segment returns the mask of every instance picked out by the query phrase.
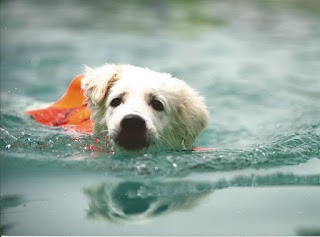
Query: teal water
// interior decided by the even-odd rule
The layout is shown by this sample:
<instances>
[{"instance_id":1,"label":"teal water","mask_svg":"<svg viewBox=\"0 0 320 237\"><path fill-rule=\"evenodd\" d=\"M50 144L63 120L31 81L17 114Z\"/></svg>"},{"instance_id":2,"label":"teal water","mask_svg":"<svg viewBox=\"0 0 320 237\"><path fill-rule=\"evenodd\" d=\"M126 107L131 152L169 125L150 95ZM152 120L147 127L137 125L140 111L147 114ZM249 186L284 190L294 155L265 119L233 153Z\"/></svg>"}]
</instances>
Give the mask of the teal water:
<instances>
[{"instance_id":1,"label":"teal water","mask_svg":"<svg viewBox=\"0 0 320 237\"><path fill-rule=\"evenodd\" d=\"M316 1L78 1L57 1L53 2L12 0L0 2L1 20L1 119L0 138L1 160L1 233L8 235L297 235L320 234L320 188L320 19L320 3ZM39 125L23 113L27 109L43 107L61 96L72 78L83 71L83 64L98 66L106 62L131 64L169 73L184 80L205 96L210 114L210 123L196 141L197 146L218 148L213 152L177 152L134 156L85 151L84 147L92 142L93 136L85 136Z\"/></svg>"}]
</instances>

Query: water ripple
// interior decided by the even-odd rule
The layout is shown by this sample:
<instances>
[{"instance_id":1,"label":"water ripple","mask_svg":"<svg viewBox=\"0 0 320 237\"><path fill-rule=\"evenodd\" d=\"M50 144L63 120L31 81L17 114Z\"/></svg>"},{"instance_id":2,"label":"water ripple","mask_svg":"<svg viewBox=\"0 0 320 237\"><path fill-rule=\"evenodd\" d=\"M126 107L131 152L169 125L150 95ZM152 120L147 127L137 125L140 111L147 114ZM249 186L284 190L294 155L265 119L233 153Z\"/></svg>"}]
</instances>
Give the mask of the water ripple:
<instances>
[{"instance_id":1,"label":"water ripple","mask_svg":"<svg viewBox=\"0 0 320 237\"><path fill-rule=\"evenodd\" d=\"M252 168L256 169L278 167L290 165L295 165L306 162L311 159L320 157L320 136L313 130L306 130L302 132L291 133L280 137L269 143L263 144L259 144L253 147L238 149L217 149L216 151L204 152L189 151L154 154L130 155L116 154L106 151L105 143L103 139L95 136L79 136L79 134L68 134L60 129L46 129L33 134L24 132L14 136L4 129L1 129L0 147L4 156L5 157L22 159L26 162L30 162L55 166L59 166L77 168L88 170L93 170L121 176L125 175L144 176L184 176L192 173L196 173L237 170L248 168ZM94 143L94 151L90 148Z\"/></svg>"}]
</instances>

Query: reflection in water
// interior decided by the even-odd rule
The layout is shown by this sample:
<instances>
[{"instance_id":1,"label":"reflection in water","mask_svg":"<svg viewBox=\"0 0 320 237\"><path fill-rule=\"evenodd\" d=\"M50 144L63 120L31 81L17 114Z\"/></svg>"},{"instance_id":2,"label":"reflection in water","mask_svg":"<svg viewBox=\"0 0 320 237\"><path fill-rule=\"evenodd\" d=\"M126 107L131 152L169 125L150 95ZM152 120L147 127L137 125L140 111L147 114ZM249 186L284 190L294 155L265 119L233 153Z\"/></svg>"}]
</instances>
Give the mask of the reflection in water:
<instances>
[{"instance_id":1,"label":"reflection in water","mask_svg":"<svg viewBox=\"0 0 320 237\"><path fill-rule=\"evenodd\" d=\"M200 203L201 200L211 192L211 188L210 184L193 182L171 182L167 183L161 182L136 182L107 183L102 183L85 189L84 192L90 198L89 209L87 213L88 217L94 219L102 218L115 223L132 222L137 223L162 214L189 209Z\"/></svg>"},{"instance_id":2,"label":"reflection in water","mask_svg":"<svg viewBox=\"0 0 320 237\"><path fill-rule=\"evenodd\" d=\"M166 182L154 181L124 181L111 183L105 182L83 189L89 200L89 208L87 212L88 219L102 219L116 223L123 223L127 222L138 223L160 215L186 210L193 208L200 204L202 200L215 190L233 187L259 187L263 186L316 185L320 184L320 175L299 176L292 174L277 173L270 175L253 175L239 176L229 179L220 179L215 182L187 181L170 181Z\"/></svg>"},{"instance_id":3,"label":"reflection in water","mask_svg":"<svg viewBox=\"0 0 320 237\"><path fill-rule=\"evenodd\" d=\"M320 228L318 227L301 227L303 228L299 228L296 232L297 235L300 236L320 236Z\"/></svg>"},{"instance_id":4,"label":"reflection in water","mask_svg":"<svg viewBox=\"0 0 320 237\"><path fill-rule=\"evenodd\" d=\"M1 216L0 235L2 235L6 234L9 229L13 227L14 224L10 223L6 223L6 222L4 219L3 215L9 207L10 208L16 207L24 203L25 200L23 199L22 195L16 194L7 195L1 194L0 198L1 206L0 205Z\"/></svg>"}]
</instances>

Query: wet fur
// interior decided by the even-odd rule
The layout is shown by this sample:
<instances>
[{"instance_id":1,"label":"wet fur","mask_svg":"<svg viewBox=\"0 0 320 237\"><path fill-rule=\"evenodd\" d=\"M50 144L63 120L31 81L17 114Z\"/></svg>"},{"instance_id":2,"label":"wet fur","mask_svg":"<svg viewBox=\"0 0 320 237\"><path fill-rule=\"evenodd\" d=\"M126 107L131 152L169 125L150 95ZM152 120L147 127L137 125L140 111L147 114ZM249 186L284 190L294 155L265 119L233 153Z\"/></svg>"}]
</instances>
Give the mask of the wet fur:
<instances>
[{"instance_id":1,"label":"wet fur","mask_svg":"<svg viewBox=\"0 0 320 237\"><path fill-rule=\"evenodd\" d=\"M117 123L120 123L121 117L127 113L132 113L140 115L147 121L149 135L153 145L158 149L172 149L177 150L190 149L195 139L207 124L208 114L203 98L193 89L184 82L166 73L158 73L145 68L142 68L129 65L120 65L108 64L94 69L86 67L85 77L82 81L82 87L88 100L88 105L91 111L91 116L94 121L94 133L109 132L116 133ZM125 96L131 98L116 111L109 107L110 100L109 95L116 92L121 93L122 89ZM149 96L156 96L161 99L165 107L165 112L160 113L147 106ZM111 142L113 146L118 147L113 140L111 135ZM136 103L132 103L129 107L130 100L136 100Z\"/></svg>"}]
</instances>

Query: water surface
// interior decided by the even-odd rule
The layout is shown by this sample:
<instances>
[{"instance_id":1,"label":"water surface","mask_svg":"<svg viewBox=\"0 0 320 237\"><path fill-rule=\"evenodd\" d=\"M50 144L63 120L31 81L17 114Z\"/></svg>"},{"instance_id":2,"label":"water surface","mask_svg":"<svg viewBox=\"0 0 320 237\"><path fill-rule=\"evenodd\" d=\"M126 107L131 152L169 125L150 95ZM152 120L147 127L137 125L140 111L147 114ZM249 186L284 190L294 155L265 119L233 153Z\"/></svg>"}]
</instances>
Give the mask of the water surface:
<instances>
[{"instance_id":1,"label":"water surface","mask_svg":"<svg viewBox=\"0 0 320 237\"><path fill-rule=\"evenodd\" d=\"M293 235L320 234L319 216L320 182L320 30L319 26L320 4L316 1L139 1L135 2L115 1L58 1L54 3L16 1L1 1L1 119L0 138L1 160L1 234L13 235ZM73 77L83 72L83 65L100 66L106 62L131 64L169 73L184 80L205 96L210 114L210 121L207 128L194 143L198 146L218 148L213 152L175 152L134 156L88 151L84 148L93 143L93 136L71 133L59 128L50 128L37 124L24 114L25 109L42 107L60 97ZM96 146L104 147L103 143Z\"/></svg>"}]
</instances>

